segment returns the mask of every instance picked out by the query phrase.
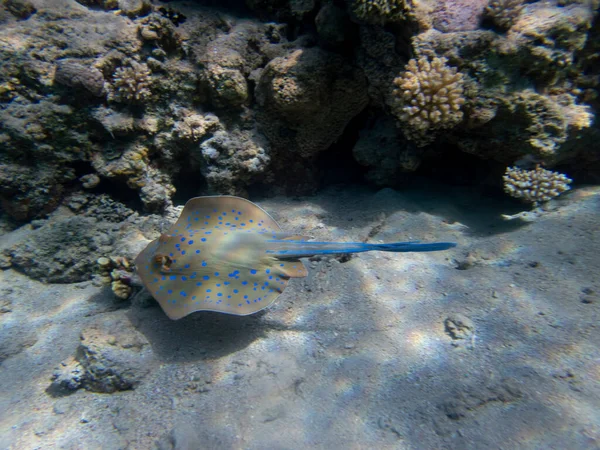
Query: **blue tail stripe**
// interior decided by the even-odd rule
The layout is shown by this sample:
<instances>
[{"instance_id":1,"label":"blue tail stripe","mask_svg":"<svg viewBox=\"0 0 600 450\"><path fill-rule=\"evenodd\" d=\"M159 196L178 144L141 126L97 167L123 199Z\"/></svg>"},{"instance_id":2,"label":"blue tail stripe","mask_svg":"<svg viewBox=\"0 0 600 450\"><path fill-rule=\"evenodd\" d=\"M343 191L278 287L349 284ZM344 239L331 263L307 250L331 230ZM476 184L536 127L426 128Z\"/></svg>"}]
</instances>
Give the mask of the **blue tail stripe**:
<instances>
[{"instance_id":1,"label":"blue tail stripe","mask_svg":"<svg viewBox=\"0 0 600 450\"><path fill-rule=\"evenodd\" d=\"M347 253L356 253L370 251L403 252L420 252L443 251L455 247L456 243L447 242L425 243L420 243L419 241L375 244L356 242L346 243L324 242L292 241L272 240L267 241L273 244L274 249L266 251L281 258L307 257L305 256Z\"/></svg>"}]
</instances>

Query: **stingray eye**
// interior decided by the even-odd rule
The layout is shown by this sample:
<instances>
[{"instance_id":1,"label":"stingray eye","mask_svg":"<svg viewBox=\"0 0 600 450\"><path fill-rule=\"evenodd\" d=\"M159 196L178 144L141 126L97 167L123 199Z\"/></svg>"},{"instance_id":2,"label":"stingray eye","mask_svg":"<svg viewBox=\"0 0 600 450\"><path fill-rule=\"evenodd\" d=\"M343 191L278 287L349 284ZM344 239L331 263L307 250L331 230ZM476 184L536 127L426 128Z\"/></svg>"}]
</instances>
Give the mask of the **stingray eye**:
<instances>
[{"instance_id":1,"label":"stingray eye","mask_svg":"<svg viewBox=\"0 0 600 450\"><path fill-rule=\"evenodd\" d=\"M172 259L168 256L164 254L157 254L153 256L153 261L155 265L159 265L160 267L160 271L163 272L169 272L172 263Z\"/></svg>"}]
</instances>

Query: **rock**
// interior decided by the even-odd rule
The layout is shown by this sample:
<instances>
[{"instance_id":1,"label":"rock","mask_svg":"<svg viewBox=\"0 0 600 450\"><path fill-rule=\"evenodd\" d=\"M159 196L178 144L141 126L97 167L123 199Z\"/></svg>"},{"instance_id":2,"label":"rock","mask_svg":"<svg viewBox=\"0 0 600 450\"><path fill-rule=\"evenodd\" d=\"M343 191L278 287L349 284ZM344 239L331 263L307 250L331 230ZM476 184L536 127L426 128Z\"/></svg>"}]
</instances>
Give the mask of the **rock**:
<instances>
[{"instance_id":1,"label":"rock","mask_svg":"<svg viewBox=\"0 0 600 450\"><path fill-rule=\"evenodd\" d=\"M114 237L110 227L87 217L71 217L46 224L32 232L28 239L11 247L12 266L18 270L33 278L44 282L61 283L70 283L84 281L90 278L95 267L97 258L103 254L111 254Z\"/></svg>"},{"instance_id":2,"label":"rock","mask_svg":"<svg viewBox=\"0 0 600 450\"><path fill-rule=\"evenodd\" d=\"M66 60L58 61L54 79L56 83L66 86L84 90L97 97L101 97L105 94L104 83L105 81L102 72L95 68L78 62L74 60Z\"/></svg>"},{"instance_id":3,"label":"rock","mask_svg":"<svg viewBox=\"0 0 600 450\"><path fill-rule=\"evenodd\" d=\"M470 340L474 334L475 330L475 326L473 322L468 318L460 314L454 314L447 317L444 321L445 330L448 335L454 340Z\"/></svg>"},{"instance_id":4,"label":"rock","mask_svg":"<svg viewBox=\"0 0 600 450\"><path fill-rule=\"evenodd\" d=\"M153 355L148 342L142 334L138 332L120 312L105 315L95 324L85 329L81 334L81 342L74 357L62 363L55 372L53 381L49 389L51 392L58 393L71 391L81 388L96 392L111 393L118 391L133 389L141 382L145 375L149 372Z\"/></svg>"}]
</instances>

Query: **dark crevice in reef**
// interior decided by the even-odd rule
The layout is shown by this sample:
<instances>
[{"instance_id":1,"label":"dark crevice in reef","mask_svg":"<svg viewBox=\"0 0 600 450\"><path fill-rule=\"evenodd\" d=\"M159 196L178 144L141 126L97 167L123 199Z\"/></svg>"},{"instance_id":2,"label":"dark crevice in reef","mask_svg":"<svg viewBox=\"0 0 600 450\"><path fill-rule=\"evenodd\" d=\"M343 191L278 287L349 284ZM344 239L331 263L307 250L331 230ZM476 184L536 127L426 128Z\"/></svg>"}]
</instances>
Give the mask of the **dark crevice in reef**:
<instances>
[{"instance_id":1,"label":"dark crevice in reef","mask_svg":"<svg viewBox=\"0 0 600 450\"><path fill-rule=\"evenodd\" d=\"M179 173L175 176L171 178L176 191L172 198L173 204L178 205L184 204L191 198L203 195L205 195L207 187L206 183L197 165L191 165L187 167L185 165Z\"/></svg>"},{"instance_id":2,"label":"dark crevice in reef","mask_svg":"<svg viewBox=\"0 0 600 450\"><path fill-rule=\"evenodd\" d=\"M144 206L141 200L138 192L128 187L123 180L101 178L101 181L95 191L105 193L114 199L124 204L129 208L135 211L144 211Z\"/></svg>"},{"instance_id":3,"label":"dark crevice in reef","mask_svg":"<svg viewBox=\"0 0 600 450\"><path fill-rule=\"evenodd\" d=\"M415 175L434 178L445 184L461 186L469 186L494 185L501 186L501 176L505 169L505 165L489 160L482 160L475 156L462 152L457 148L443 143L443 148L438 149L434 148L429 150L419 168L415 171Z\"/></svg>"},{"instance_id":4,"label":"dark crevice in reef","mask_svg":"<svg viewBox=\"0 0 600 450\"><path fill-rule=\"evenodd\" d=\"M359 138L359 130L363 128L369 114L366 109L349 122L340 138L325 151L321 152L318 156L316 164L320 172L319 183L321 188L326 187L330 185L344 183L348 184L353 183L364 183L364 175L367 169L359 164L355 159L353 155L353 149Z\"/></svg>"}]
</instances>

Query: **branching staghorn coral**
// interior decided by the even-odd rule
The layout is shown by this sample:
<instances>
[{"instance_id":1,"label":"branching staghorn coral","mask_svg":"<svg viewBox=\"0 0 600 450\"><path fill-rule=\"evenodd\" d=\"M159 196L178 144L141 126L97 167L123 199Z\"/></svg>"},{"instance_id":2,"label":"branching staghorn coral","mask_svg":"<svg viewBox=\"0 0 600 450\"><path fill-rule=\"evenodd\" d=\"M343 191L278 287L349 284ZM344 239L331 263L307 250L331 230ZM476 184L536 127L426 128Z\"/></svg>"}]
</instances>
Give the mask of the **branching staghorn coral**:
<instances>
[{"instance_id":1,"label":"branching staghorn coral","mask_svg":"<svg viewBox=\"0 0 600 450\"><path fill-rule=\"evenodd\" d=\"M118 67L113 74L113 82L108 88L108 100L121 103L141 103L151 98L152 94L151 87L151 72L147 65L143 63L138 63L134 61L130 61L130 66L126 67Z\"/></svg>"},{"instance_id":2,"label":"branching staghorn coral","mask_svg":"<svg viewBox=\"0 0 600 450\"><path fill-rule=\"evenodd\" d=\"M532 203L536 206L553 198L570 189L569 184L573 181L565 175L561 173L548 170L537 166L535 170L525 170L515 167L508 167L503 177L504 183L504 191L513 197L521 199L527 202Z\"/></svg>"},{"instance_id":3,"label":"branching staghorn coral","mask_svg":"<svg viewBox=\"0 0 600 450\"><path fill-rule=\"evenodd\" d=\"M486 17L490 19L496 27L502 30L509 30L521 13L524 7L523 0L491 0L486 8L485 13Z\"/></svg>"},{"instance_id":4,"label":"branching staghorn coral","mask_svg":"<svg viewBox=\"0 0 600 450\"><path fill-rule=\"evenodd\" d=\"M410 7L405 0L354 0L352 4L352 9L358 18L370 23L383 23L405 19L410 10Z\"/></svg>"},{"instance_id":5,"label":"branching staghorn coral","mask_svg":"<svg viewBox=\"0 0 600 450\"><path fill-rule=\"evenodd\" d=\"M461 108L465 101L463 94L463 75L454 68L446 65L446 58L435 58L431 61L423 57L416 60L411 58L406 67L406 72L393 80L396 88L393 92L395 103L392 108L394 114L400 122L404 133L407 138L416 142L418 146L426 145L434 140L436 130L452 128L462 120L463 116Z\"/></svg>"}]
</instances>

